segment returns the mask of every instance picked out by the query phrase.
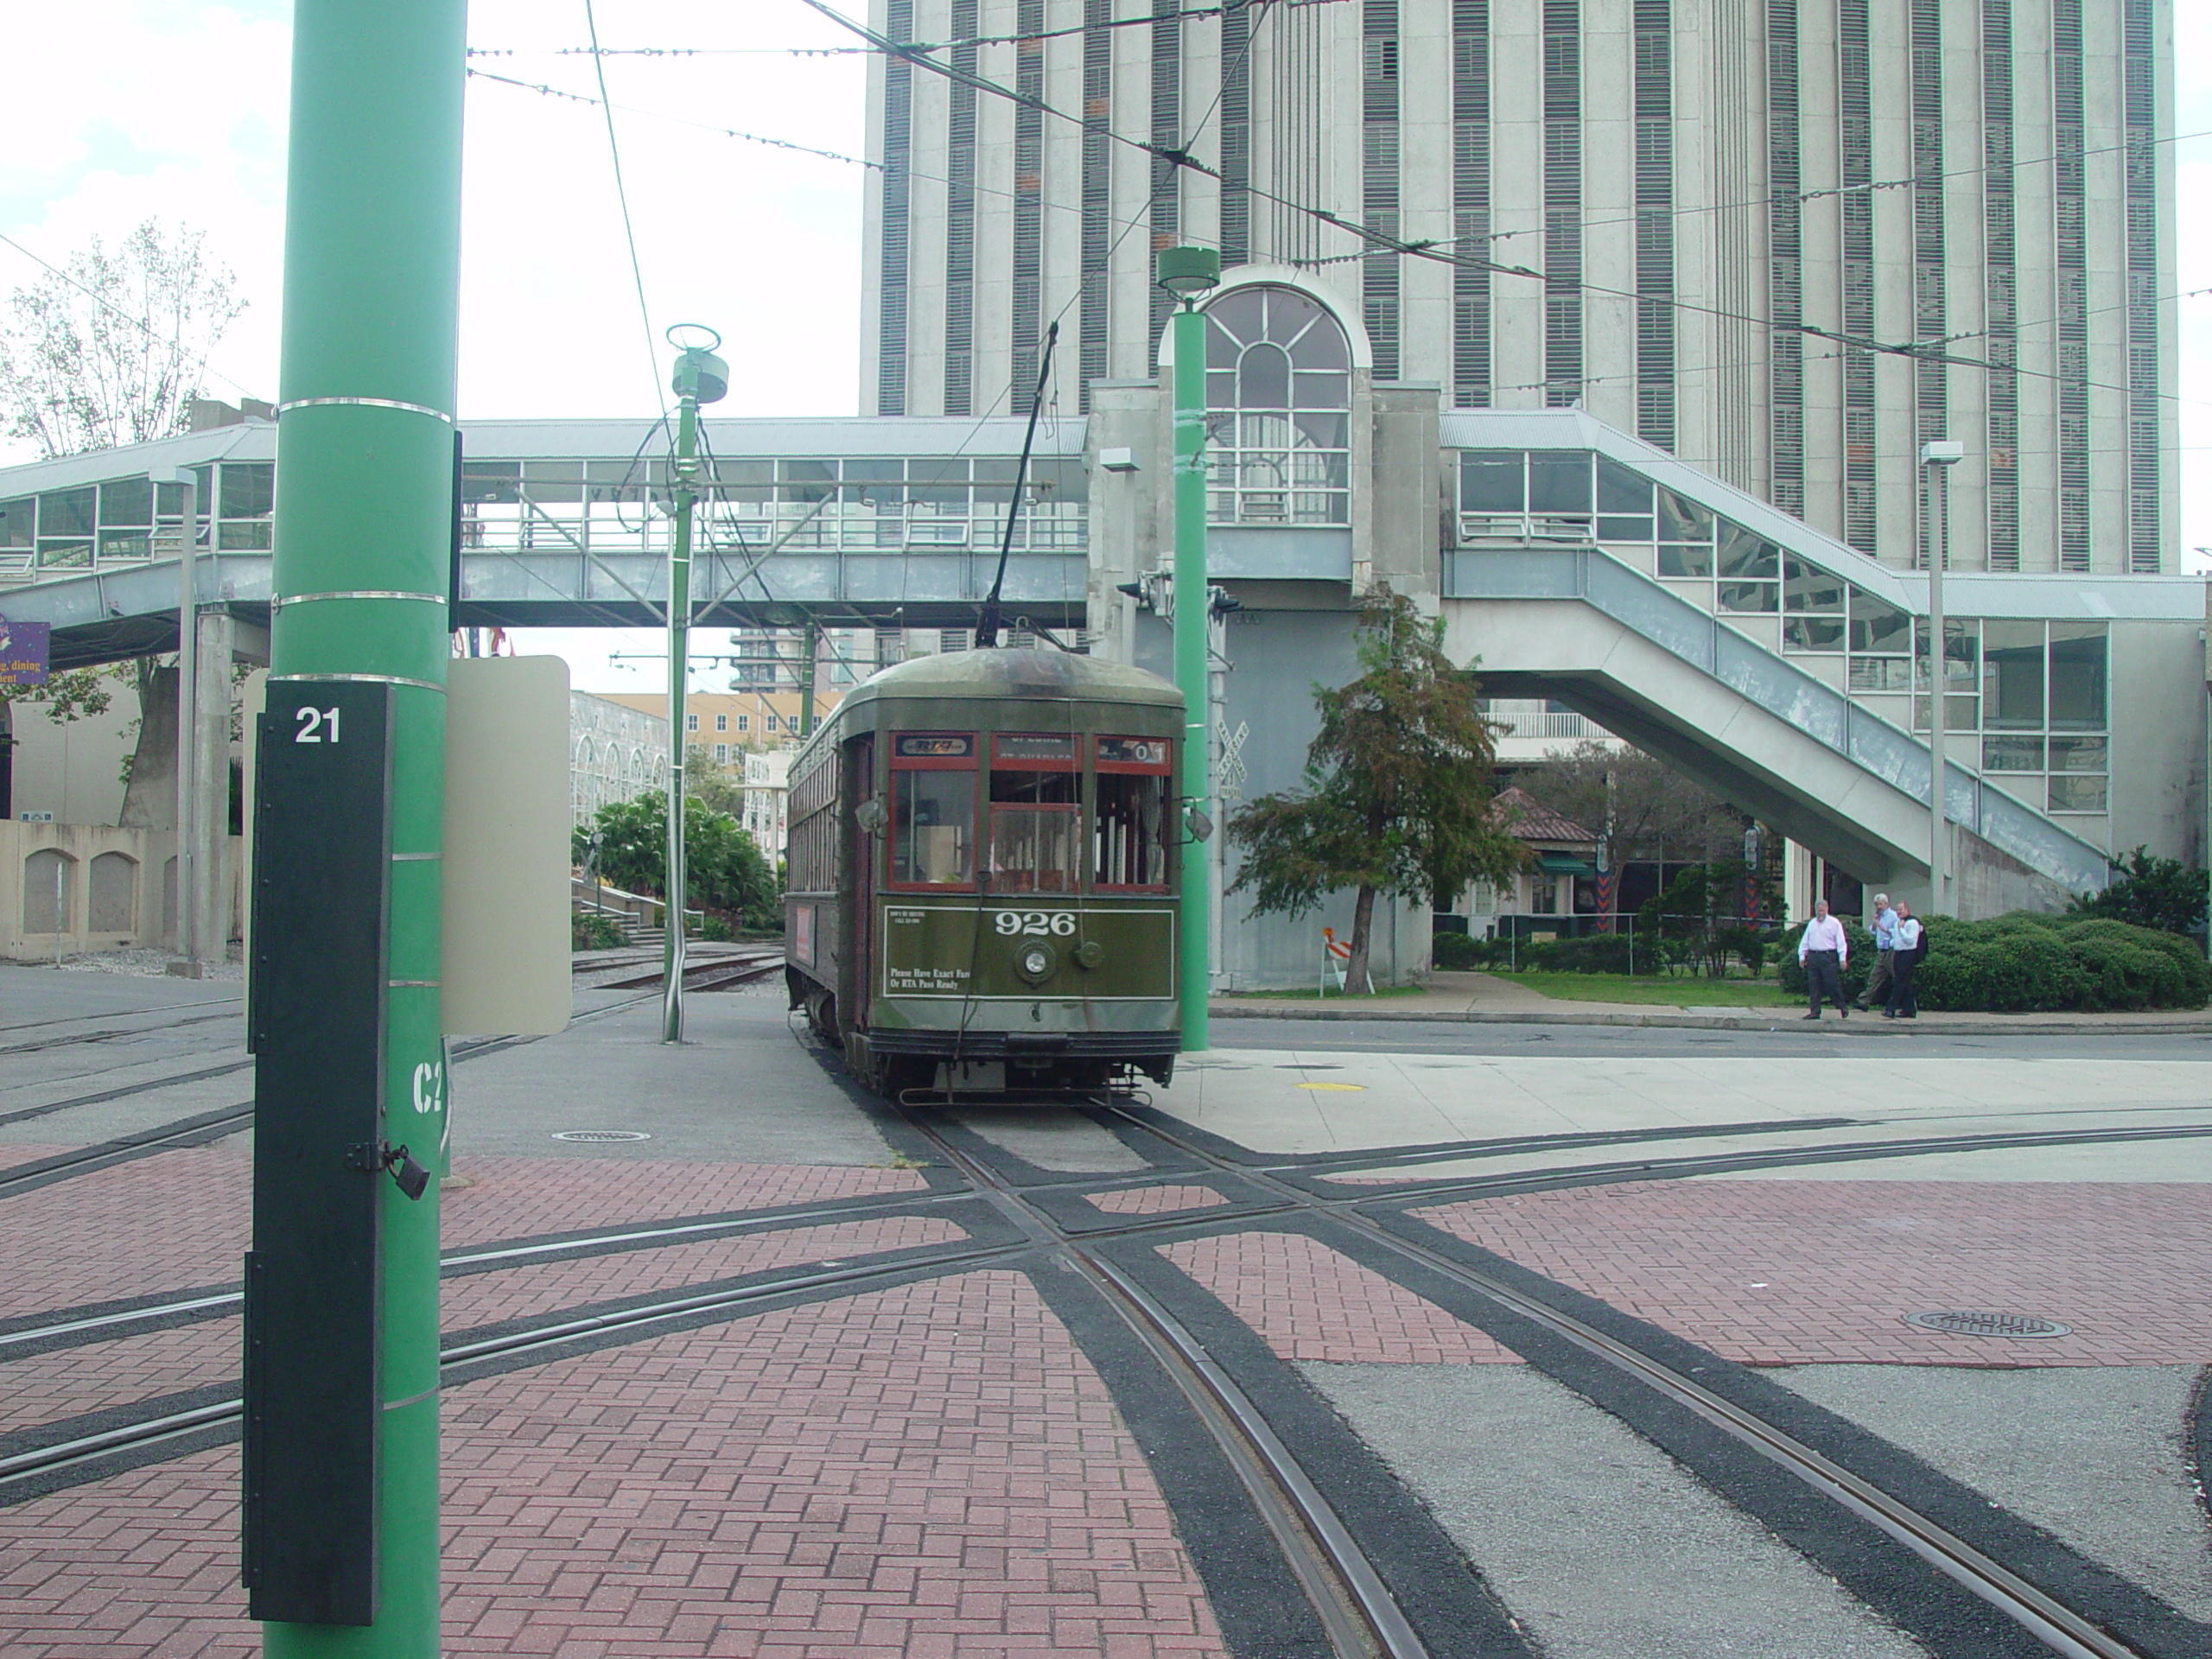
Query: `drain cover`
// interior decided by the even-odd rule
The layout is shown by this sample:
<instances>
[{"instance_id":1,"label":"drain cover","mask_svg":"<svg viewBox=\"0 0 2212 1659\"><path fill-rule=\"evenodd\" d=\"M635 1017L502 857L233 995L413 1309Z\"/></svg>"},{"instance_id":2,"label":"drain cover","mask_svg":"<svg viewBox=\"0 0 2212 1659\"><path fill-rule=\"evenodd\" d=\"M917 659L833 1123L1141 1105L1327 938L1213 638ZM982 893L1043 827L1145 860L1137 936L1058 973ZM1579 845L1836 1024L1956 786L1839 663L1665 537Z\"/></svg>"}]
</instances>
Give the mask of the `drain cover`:
<instances>
[{"instance_id":1,"label":"drain cover","mask_svg":"<svg viewBox=\"0 0 2212 1659\"><path fill-rule=\"evenodd\" d=\"M581 1129L554 1133L551 1138L560 1141L598 1143L644 1141L652 1138L646 1132L613 1129Z\"/></svg>"},{"instance_id":2,"label":"drain cover","mask_svg":"<svg viewBox=\"0 0 2212 1659\"><path fill-rule=\"evenodd\" d=\"M2072 1334L2072 1327L2057 1322L2032 1316L1978 1311L1942 1311L1904 1315L1905 1324L1946 1333L1982 1337L2022 1338L2051 1338Z\"/></svg>"}]
</instances>

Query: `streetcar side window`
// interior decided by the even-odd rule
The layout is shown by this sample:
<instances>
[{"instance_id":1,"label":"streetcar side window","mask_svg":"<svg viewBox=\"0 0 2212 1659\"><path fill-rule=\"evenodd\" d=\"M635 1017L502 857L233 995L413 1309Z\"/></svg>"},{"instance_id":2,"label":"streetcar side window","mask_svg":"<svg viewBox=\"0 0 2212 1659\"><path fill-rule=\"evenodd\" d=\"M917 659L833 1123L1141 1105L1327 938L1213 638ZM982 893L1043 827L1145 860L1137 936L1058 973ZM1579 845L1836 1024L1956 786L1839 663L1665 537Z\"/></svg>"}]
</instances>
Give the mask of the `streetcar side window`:
<instances>
[{"instance_id":1,"label":"streetcar side window","mask_svg":"<svg viewBox=\"0 0 2212 1659\"><path fill-rule=\"evenodd\" d=\"M991 823L988 866L991 890L999 893L1073 893L1080 879L1081 779L1075 738L1068 734L1000 734L995 737L989 785Z\"/></svg>"},{"instance_id":2,"label":"streetcar side window","mask_svg":"<svg viewBox=\"0 0 2212 1659\"><path fill-rule=\"evenodd\" d=\"M1096 741L1096 808L1092 857L1094 885L1104 888L1162 889L1167 881L1166 833L1169 775L1167 742L1160 740L1103 736Z\"/></svg>"},{"instance_id":3,"label":"streetcar side window","mask_svg":"<svg viewBox=\"0 0 2212 1659\"><path fill-rule=\"evenodd\" d=\"M892 759L893 785L892 883L903 886L968 886L973 882L976 840L976 757L972 734L900 734L894 736Z\"/></svg>"}]
</instances>

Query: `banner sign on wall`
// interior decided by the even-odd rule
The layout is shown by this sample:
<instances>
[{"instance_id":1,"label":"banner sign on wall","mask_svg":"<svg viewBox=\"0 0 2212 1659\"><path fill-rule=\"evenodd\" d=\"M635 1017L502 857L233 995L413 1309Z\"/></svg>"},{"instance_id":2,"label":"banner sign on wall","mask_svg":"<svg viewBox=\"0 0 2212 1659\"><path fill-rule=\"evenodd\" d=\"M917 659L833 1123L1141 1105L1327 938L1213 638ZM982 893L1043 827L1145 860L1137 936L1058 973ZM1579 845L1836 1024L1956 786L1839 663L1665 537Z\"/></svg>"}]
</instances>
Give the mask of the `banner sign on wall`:
<instances>
[{"instance_id":1,"label":"banner sign on wall","mask_svg":"<svg viewBox=\"0 0 2212 1659\"><path fill-rule=\"evenodd\" d=\"M33 687L45 685L48 678L51 624L45 623L10 622L0 619L0 687Z\"/></svg>"}]
</instances>

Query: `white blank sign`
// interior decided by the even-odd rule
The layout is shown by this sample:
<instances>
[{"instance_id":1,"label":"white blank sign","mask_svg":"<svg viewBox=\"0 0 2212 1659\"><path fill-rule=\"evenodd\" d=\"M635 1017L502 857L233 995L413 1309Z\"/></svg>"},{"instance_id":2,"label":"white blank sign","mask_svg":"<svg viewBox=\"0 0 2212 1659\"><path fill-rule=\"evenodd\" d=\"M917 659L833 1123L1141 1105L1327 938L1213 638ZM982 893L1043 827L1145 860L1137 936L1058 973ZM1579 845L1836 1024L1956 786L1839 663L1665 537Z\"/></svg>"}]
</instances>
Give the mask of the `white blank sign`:
<instances>
[{"instance_id":1,"label":"white blank sign","mask_svg":"<svg viewBox=\"0 0 2212 1659\"><path fill-rule=\"evenodd\" d=\"M570 921L569 686L567 664L556 657L454 658L448 665L444 812L442 1001L443 1031L451 1035L550 1034L566 1027L571 1003Z\"/></svg>"}]
</instances>

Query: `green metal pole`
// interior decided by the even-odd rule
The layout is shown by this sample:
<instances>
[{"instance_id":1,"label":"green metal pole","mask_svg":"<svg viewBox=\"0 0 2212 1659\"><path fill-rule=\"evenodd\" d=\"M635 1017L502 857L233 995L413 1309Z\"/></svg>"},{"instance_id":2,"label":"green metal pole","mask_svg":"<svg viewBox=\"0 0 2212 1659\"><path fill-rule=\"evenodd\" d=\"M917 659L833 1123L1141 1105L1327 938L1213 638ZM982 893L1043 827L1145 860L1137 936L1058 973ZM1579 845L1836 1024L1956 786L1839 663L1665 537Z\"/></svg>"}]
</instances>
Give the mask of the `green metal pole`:
<instances>
[{"instance_id":1,"label":"green metal pole","mask_svg":"<svg viewBox=\"0 0 2212 1659\"><path fill-rule=\"evenodd\" d=\"M817 671L819 640L818 623L810 616L805 623L800 693L800 734L803 738L810 734L814 728L815 703L815 684Z\"/></svg>"},{"instance_id":2,"label":"green metal pole","mask_svg":"<svg viewBox=\"0 0 2212 1659\"><path fill-rule=\"evenodd\" d=\"M273 676L378 679L393 686L392 850L385 1047L388 1134L428 1157L443 1138L445 1107L440 1001L441 839L457 321L465 0L296 0L294 30L274 562ZM381 1180L382 1413L379 1419L378 1613L367 1627L265 1624L263 1651L273 1659L429 1659L438 1652L438 1188L413 1202Z\"/></svg>"},{"instance_id":3,"label":"green metal pole","mask_svg":"<svg viewBox=\"0 0 2212 1659\"><path fill-rule=\"evenodd\" d=\"M667 899L664 947L664 1043L683 1041L683 1014L682 976L684 960L683 916L686 880L683 809L686 764L685 696L687 692L690 563L694 506L698 400L694 393L679 390L679 414L674 469L676 518L671 559L667 620L671 766L667 808Z\"/></svg>"},{"instance_id":4,"label":"green metal pole","mask_svg":"<svg viewBox=\"0 0 2212 1659\"><path fill-rule=\"evenodd\" d=\"M1186 297L1173 316L1174 556L1173 620L1175 682L1186 703L1180 790L1187 808L1210 798L1208 730L1208 583L1206 538L1205 403L1206 318ZM1179 990L1182 1048L1186 1052L1210 1047L1209 860L1185 832L1182 850Z\"/></svg>"}]
</instances>

